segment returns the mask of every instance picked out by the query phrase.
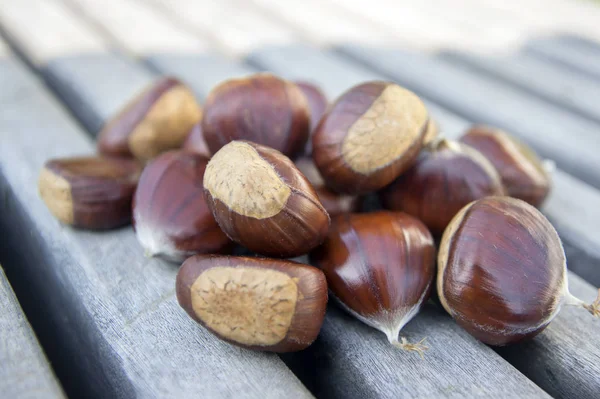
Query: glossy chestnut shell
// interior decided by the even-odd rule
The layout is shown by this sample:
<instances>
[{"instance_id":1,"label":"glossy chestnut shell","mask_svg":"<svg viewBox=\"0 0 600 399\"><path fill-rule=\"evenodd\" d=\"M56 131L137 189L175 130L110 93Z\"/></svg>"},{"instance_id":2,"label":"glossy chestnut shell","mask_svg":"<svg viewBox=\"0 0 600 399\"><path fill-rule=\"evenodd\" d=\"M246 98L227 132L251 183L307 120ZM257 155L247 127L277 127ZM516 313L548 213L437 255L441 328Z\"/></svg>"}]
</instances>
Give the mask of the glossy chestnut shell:
<instances>
[{"instance_id":1,"label":"glossy chestnut shell","mask_svg":"<svg viewBox=\"0 0 600 399\"><path fill-rule=\"evenodd\" d=\"M484 343L492 345L505 345L531 338L540 333L558 313L561 305L568 297L565 253L560 238L552 225L537 209L523 201L508 197L488 197L469 204L456 215L444 233L440 247L438 258L437 290L443 307L466 330Z\"/></svg>"},{"instance_id":2,"label":"glossy chestnut shell","mask_svg":"<svg viewBox=\"0 0 600 399\"><path fill-rule=\"evenodd\" d=\"M189 316L220 338L239 346L257 350L280 352L298 351L307 347L316 339L324 319L327 301L327 285L323 273L316 268L291 261L258 258L199 255L190 258L184 262L177 276L176 290L179 303Z\"/></svg>"}]
</instances>

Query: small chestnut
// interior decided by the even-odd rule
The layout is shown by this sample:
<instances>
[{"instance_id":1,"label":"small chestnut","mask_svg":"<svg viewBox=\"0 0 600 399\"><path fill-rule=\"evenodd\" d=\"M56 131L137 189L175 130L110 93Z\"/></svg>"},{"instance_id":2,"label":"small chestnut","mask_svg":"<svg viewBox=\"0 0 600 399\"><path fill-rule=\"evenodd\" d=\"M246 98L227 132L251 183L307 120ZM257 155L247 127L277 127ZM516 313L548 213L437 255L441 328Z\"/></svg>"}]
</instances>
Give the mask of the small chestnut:
<instances>
[{"instance_id":1,"label":"small chestnut","mask_svg":"<svg viewBox=\"0 0 600 399\"><path fill-rule=\"evenodd\" d=\"M307 100L310 112L310 129L311 135L317 125L327 109L328 101L325 95L319 87L308 82L300 81L295 81L295 84L301 89ZM312 141L310 137L305 146L305 154L310 154L312 150Z\"/></svg>"},{"instance_id":2,"label":"small chestnut","mask_svg":"<svg viewBox=\"0 0 600 399\"><path fill-rule=\"evenodd\" d=\"M313 147L312 155L316 165L328 186L337 192L356 195L363 194L380 189L389 184L412 165L416 159L422 146L428 122L428 113L422 101L412 92L393 83L376 81L365 83L352 88L341 96L328 110L317 127L312 137Z\"/></svg>"},{"instance_id":3,"label":"small chestnut","mask_svg":"<svg viewBox=\"0 0 600 399\"><path fill-rule=\"evenodd\" d=\"M560 238L552 225L538 210L524 201L508 197L488 197L468 204L453 219L444 233L440 246L438 257L437 289L441 304L457 323L482 342L492 345L506 345L534 337L546 328L564 304L582 306L595 315L600 316L600 299L588 306L568 292L566 258Z\"/></svg>"},{"instance_id":4,"label":"small chestnut","mask_svg":"<svg viewBox=\"0 0 600 399\"><path fill-rule=\"evenodd\" d=\"M278 151L268 147L245 141L233 141L223 147L211 158L204 175L204 189L209 207L222 230L234 241L257 253L269 256L284 257L296 257L307 253L323 241L329 226L329 216L312 186L291 160Z\"/></svg>"},{"instance_id":5,"label":"small chestnut","mask_svg":"<svg viewBox=\"0 0 600 399\"><path fill-rule=\"evenodd\" d=\"M61 222L75 227L89 229L109 229L119 227L130 223L131 217L131 202L142 167L133 160L129 159L94 157L74 157L49 160L42 170L39 177L38 186L41 197L52 214Z\"/></svg>"},{"instance_id":6,"label":"small chestnut","mask_svg":"<svg viewBox=\"0 0 600 399\"><path fill-rule=\"evenodd\" d=\"M318 171L311 158L307 157L302 157L294 161L296 165L313 186L322 204L331 217L338 214L358 211L360 207L360 200L357 196L352 196L335 193L328 189Z\"/></svg>"},{"instance_id":7,"label":"small chestnut","mask_svg":"<svg viewBox=\"0 0 600 399\"><path fill-rule=\"evenodd\" d=\"M133 223L137 238L148 256L159 256L172 261L180 262L191 255L201 253L212 253L225 251L232 246L231 242L218 226L206 202L203 191L203 177L208 161L204 156L180 150L173 150L159 155L144 168L133 201Z\"/></svg>"},{"instance_id":8,"label":"small chestnut","mask_svg":"<svg viewBox=\"0 0 600 399\"><path fill-rule=\"evenodd\" d=\"M193 125L199 121L202 115L201 109L194 96L193 92L177 79L170 77L164 77L153 84L128 103L125 108L106 124L99 134L97 143L99 152L106 155L117 156L133 156L143 162L147 162L162 152L180 147L186 138Z\"/></svg>"},{"instance_id":9,"label":"small chestnut","mask_svg":"<svg viewBox=\"0 0 600 399\"><path fill-rule=\"evenodd\" d=\"M205 141L201 126L201 122L197 122L192 128L183 144L182 149L202 155L210 159L211 154Z\"/></svg>"},{"instance_id":10,"label":"small chestnut","mask_svg":"<svg viewBox=\"0 0 600 399\"><path fill-rule=\"evenodd\" d=\"M401 176L380 194L385 209L404 211L420 219L430 230L436 236L441 235L448 224L457 212L469 203L477 199L493 195L503 195L504 191L499 174L492 165L482 154L466 145L445 139L438 139L426 147L414 166Z\"/></svg>"},{"instance_id":11,"label":"small chestnut","mask_svg":"<svg viewBox=\"0 0 600 399\"><path fill-rule=\"evenodd\" d=\"M461 137L460 141L478 150L493 164L499 173L508 195L525 201L536 207L540 206L548 194L551 187L550 176L543 163L531 148L505 132L488 126L476 125L471 128Z\"/></svg>"},{"instance_id":12,"label":"small chestnut","mask_svg":"<svg viewBox=\"0 0 600 399\"><path fill-rule=\"evenodd\" d=\"M176 291L179 304L192 318L218 337L239 346L257 350L280 352L298 351L311 345L318 335L326 312L327 296L327 285L323 273L316 268L291 261L242 257L199 255L186 259L178 273L176 283Z\"/></svg>"},{"instance_id":13,"label":"small chestnut","mask_svg":"<svg viewBox=\"0 0 600 399\"><path fill-rule=\"evenodd\" d=\"M322 269L325 274L330 290L334 296L350 314L367 324L385 333L390 343L406 350L414 350L421 353L424 348L421 342L417 344L409 344L404 337L400 343L398 337L400 331L418 312L428 299L435 277L435 248L432 236L423 223L410 215L400 212L379 211L367 214L352 214L340 215L334 218L328 235L322 246L313 251L310 256L311 262Z\"/></svg>"},{"instance_id":14,"label":"small chestnut","mask_svg":"<svg viewBox=\"0 0 600 399\"><path fill-rule=\"evenodd\" d=\"M213 154L229 142L236 140L246 140L271 147L290 157L294 157L302 152L309 136L310 112L306 98L298 86L293 83L267 73L261 73L238 79L232 79L222 82L210 92L205 102L202 128L207 145Z\"/></svg>"}]
</instances>

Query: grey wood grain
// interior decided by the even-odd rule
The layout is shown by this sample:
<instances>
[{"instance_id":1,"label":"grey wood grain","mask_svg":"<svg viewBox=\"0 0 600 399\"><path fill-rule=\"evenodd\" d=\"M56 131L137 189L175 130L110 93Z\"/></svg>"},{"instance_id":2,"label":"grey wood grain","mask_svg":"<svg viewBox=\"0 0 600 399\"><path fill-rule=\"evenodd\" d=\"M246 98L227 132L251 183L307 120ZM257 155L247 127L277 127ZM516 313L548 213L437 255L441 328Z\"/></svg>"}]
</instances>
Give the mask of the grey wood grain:
<instances>
[{"instance_id":1,"label":"grey wood grain","mask_svg":"<svg viewBox=\"0 0 600 399\"><path fill-rule=\"evenodd\" d=\"M579 117L555 105L542 102L538 99L519 90L445 61L408 51L347 46L338 49L342 53L361 63L368 64L378 71L396 80L426 97L435 99L437 103L473 121L492 124L511 132L534 147L540 154L555 161L560 168L600 189L600 157L596 154L600 144L599 125L591 121Z\"/></svg>"},{"instance_id":2,"label":"grey wood grain","mask_svg":"<svg viewBox=\"0 0 600 399\"><path fill-rule=\"evenodd\" d=\"M334 55L319 51L305 45L295 45L283 47L273 47L253 52L247 58L248 62L258 68L272 71L290 79L310 79L320 86L332 101L349 88L359 83L370 80L384 80L389 79L369 69L346 61ZM441 129L445 132L462 132L469 126L464 119L459 118L432 102L425 100L426 105L433 117L441 122Z\"/></svg>"},{"instance_id":3,"label":"grey wood grain","mask_svg":"<svg viewBox=\"0 0 600 399\"><path fill-rule=\"evenodd\" d=\"M444 53L439 57L480 73L499 79L504 83L512 85L580 115L591 119L598 123L600 119L600 80L596 80L581 74L567 73L564 69L557 65L526 54L518 54L500 57L489 57L467 53Z\"/></svg>"},{"instance_id":4,"label":"grey wood grain","mask_svg":"<svg viewBox=\"0 0 600 399\"><path fill-rule=\"evenodd\" d=\"M362 326L360 322L348 318L334 307L330 306L320 337L314 345L306 351L281 356L316 396L326 398L346 398L431 397L452 385L456 396L467 394L471 396L498 396L502 395L496 381L486 381L487 370L492 370L514 384L509 396L545 395L487 347L478 343L457 326L447 329L448 320L440 325L436 321L445 319L440 313L435 319L433 306L424 312L423 320L419 315L409 335L413 340L425 336L432 337L431 345L436 353L431 359L428 355L424 361L414 354L402 353L389 345L384 335ZM222 71L229 71L235 76L251 73L254 69L216 56L210 60L205 57L189 57L180 65L171 58L163 58L160 63L154 63L162 73L174 74L187 81L197 93L207 93L216 82L224 78ZM264 63L263 68L278 73L286 71L289 78L305 78L320 82L324 76L339 78L333 71L316 64L303 64L305 73L294 72L282 64L281 69ZM338 85L338 93L357 81L344 83L342 72ZM476 354L482 363L472 364L468 354ZM298 60L286 51L285 59L295 65ZM431 367L433 363L444 363L439 368ZM453 349L439 349L450 345ZM466 358L461 355L466 352Z\"/></svg>"},{"instance_id":5,"label":"grey wood grain","mask_svg":"<svg viewBox=\"0 0 600 399\"><path fill-rule=\"evenodd\" d=\"M556 386L560 384L560 390L567 398L569 393L575 393L589 395L597 390L598 378L588 378L592 375L600 375L600 362L596 361L600 353L600 349L586 340L596 331L600 320L594 318L582 309L574 309L570 308L563 311L557 320L564 325L572 325L573 329L586 333L563 340L549 329L552 338L537 338L532 344L536 351L535 358L543 359L544 369L538 368L537 363L530 361L525 357L508 356L509 352L499 352L509 360L516 363L521 371L538 384L553 393L557 392ZM576 179L560 170L555 170L553 178L553 188L542 210L550 219L559 232L567 253L569 268L596 284L600 285L600 211L600 191ZM326 81L329 76L335 76L334 81L343 82L347 79L354 79L354 67L350 62L337 61L344 66L335 71L335 75L329 75L330 71L323 67L315 60L328 57L324 55L310 55L306 48L300 58L314 61L311 65L304 64L294 73L293 78ZM290 73L299 60L290 55L290 50L271 49L252 56L253 62L280 73ZM573 293L590 302L594 299L595 289L588 283L584 282L571 272L569 272ZM468 125L470 122L444 109L439 122L445 126L447 114L461 124ZM323 374L318 370L304 381L308 384L322 384ZM463 133L455 130L444 133L451 138L457 138ZM315 348L312 355L316 358L327 358ZM569 364L579 364L579 367L564 367L565 362ZM350 367L341 361L339 367L346 369ZM321 50L312 49L311 53L321 53ZM346 339L345 334L341 333L339 340ZM301 362L297 361L298 370L302 369ZM327 347L325 344L320 351L325 352ZM323 366L334 368L338 364ZM407 74L404 78L409 80L411 75ZM548 375L554 375L554 379L550 379ZM331 389L324 385L321 389ZM517 349L509 353L518 353Z\"/></svg>"},{"instance_id":6,"label":"grey wood grain","mask_svg":"<svg viewBox=\"0 0 600 399\"><path fill-rule=\"evenodd\" d=\"M52 398L61 398L65 397L59 384L30 325L25 316L0 264L0 392L2 397L17 399Z\"/></svg>"},{"instance_id":7,"label":"grey wood grain","mask_svg":"<svg viewBox=\"0 0 600 399\"><path fill-rule=\"evenodd\" d=\"M220 341L189 319L176 302L174 288L177 267L159 260L145 258L130 227L106 233L79 231L60 225L49 213L37 193L37 176L44 162L52 157L91 153L94 145L31 74L11 60L0 64L0 163L0 188L2 203L0 230L12 232L5 237L3 257L11 261L6 264L19 265L18 273L25 282L30 296L43 306L44 316L48 318L48 330L55 332L53 344L57 355L72 359L69 377L80 391L75 393L91 397L138 397L177 398L198 397L251 398L310 397L310 393L276 355L245 350Z\"/></svg>"},{"instance_id":8,"label":"grey wood grain","mask_svg":"<svg viewBox=\"0 0 600 399\"><path fill-rule=\"evenodd\" d=\"M574 72L584 74L600 80L600 52L592 46L583 45L572 40L562 38L558 37L545 38L532 41L526 45L523 51L545 60L561 65Z\"/></svg>"}]
</instances>

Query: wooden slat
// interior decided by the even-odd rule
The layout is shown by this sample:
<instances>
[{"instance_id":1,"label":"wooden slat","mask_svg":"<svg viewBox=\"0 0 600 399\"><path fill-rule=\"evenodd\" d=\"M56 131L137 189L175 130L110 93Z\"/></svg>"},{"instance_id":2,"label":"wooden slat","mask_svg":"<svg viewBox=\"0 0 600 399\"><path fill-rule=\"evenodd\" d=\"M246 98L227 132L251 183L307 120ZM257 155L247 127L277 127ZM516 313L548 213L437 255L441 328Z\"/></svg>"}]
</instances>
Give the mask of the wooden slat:
<instances>
[{"instance_id":1,"label":"wooden slat","mask_svg":"<svg viewBox=\"0 0 600 399\"><path fill-rule=\"evenodd\" d=\"M0 385L0 391L2 396L6 398L45 398L61 398L65 397L37 340L34 333L23 312L0 264Z\"/></svg>"},{"instance_id":2,"label":"wooden slat","mask_svg":"<svg viewBox=\"0 0 600 399\"><path fill-rule=\"evenodd\" d=\"M359 65L353 65L334 56L329 56L306 45L296 45L255 51L246 60L260 69L267 69L272 70L290 79L310 78L320 85L332 101L338 96L354 85L370 80L381 80L387 78ZM433 117L442 121L441 129L446 132L463 132L469 125L464 119L459 118L436 105L426 100L426 104Z\"/></svg>"},{"instance_id":3,"label":"wooden slat","mask_svg":"<svg viewBox=\"0 0 600 399\"><path fill-rule=\"evenodd\" d=\"M63 0L73 9L107 33L113 43L130 53L139 56L158 54L200 53L208 50L209 45L197 36L190 33L166 18L154 8L150 7L142 2L134 0Z\"/></svg>"},{"instance_id":4,"label":"wooden slat","mask_svg":"<svg viewBox=\"0 0 600 399\"><path fill-rule=\"evenodd\" d=\"M600 147L599 125L590 121L579 117L555 105L544 103L534 97L514 88L441 60L434 61L431 57L413 52L398 50L389 50L352 46L347 46L339 50L362 63L368 64L380 72L389 76L429 98L435 98L436 102L476 122L486 122L508 130L530 144L544 156L555 161L560 168L575 175L596 187L600 187L600 160L596 149Z\"/></svg>"},{"instance_id":5,"label":"wooden slat","mask_svg":"<svg viewBox=\"0 0 600 399\"><path fill-rule=\"evenodd\" d=\"M6 31L10 31L10 37L18 46L21 50L31 55L31 62L43 66L48 60L75 55L80 56L88 54L103 54L109 52L109 44L91 30L71 13L69 9L62 4L54 1L22 0L18 1L3 1L0 10L0 22Z\"/></svg>"},{"instance_id":6,"label":"wooden slat","mask_svg":"<svg viewBox=\"0 0 600 399\"><path fill-rule=\"evenodd\" d=\"M281 44L287 44L297 41L298 37L283 25L273 21L254 9L225 1L199 0L147 0L163 13L174 19L183 27L202 36L221 51L232 56L241 56L259 47Z\"/></svg>"},{"instance_id":7,"label":"wooden slat","mask_svg":"<svg viewBox=\"0 0 600 399\"><path fill-rule=\"evenodd\" d=\"M4 237L10 263L27 283L31 295L43 308L43 315L49 320L46 330L55 335L52 344L56 355L72 359L68 383L82 390L78 397L232 397L305 398L311 395L276 355L244 350L222 342L192 321L178 305L175 296L175 277L178 267L159 260L145 258L130 227L102 234L76 230L61 225L52 217L37 193L37 178L44 162L49 158L93 152L93 144L35 79L14 61L0 65L0 171L0 192L9 212L1 212L0 231L12 232ZM105 70L95 80L99 86L113 71Z\"/></svg>"},{"instance_id":8,"label":"wooden slat","mask_svg":"<svg viewBox=\"0 0 600 399\"><path fill-rule=\"evenodd\" d=\"M556 384L561 385L561 392L585 393L589 395L597 389L598 380L588 378L600 371L600 364L596 361L600 355L600 347L591 348L585 340L597 330L600 320L594 318L582 309L564 309L556 328L565 325L571 325L574 331L584 332L577 339L573 336L566 340L560 340L558 335L554 333L554 324L548 329L551 338L537 339L531 346L536 350L535 357L543 360L545 367L541 370L535 362L529 362L525 356L517 366L539 385L556 393ZM587 277L594 280L595 284L600 285L600 240L595 238L599 236L600 212L596 204L600 203L600 192L557 169L553 177L554 187L544 206L543 212L548 216L559 232L565 245L570 268ZM295 78L311 79L319 82L332 80L342 87L353 83L357 78L355 70L356 66L338 57L305 47L298 58L291 57L291 50L272 49L263 51L250 57L253 64L258 64L284 74L291 74ZM570 271L568 276L573 282L573 294L580 296L589 302L594 298L595 289L588 283L583 282ZM437 115L442 126L459 121L465 126L470 123L446 111ZM444 135L456 139L463 133L459 130L447 130ZM579 363L583 366L564 369L564 362ZM547 377L551 373L557 376L554 380ZM305 64L300 63L299 59L307 60ZM515 362L515 357L506 357ZM339 65L338 69L333 69L333 65ZM315 350L315 359L319 350ZM575 200L579 205L573 206ZM583 346L587 350L579 350ZM456 98L462 98L459 93ZM519 353L516 348L513 353ZM449 115L452 119L447 121Z\"/></svg>"},{"instance_id":9,"label":"wooden slat","mask_svg":"<svg viewBox=\"0 0 600 399\"><path fill-rule=\"evenodd\" d=\"M486 346L478 343L433 306L428 306L415 322L411 322L406 333L412 340L427 336L431 349L423 362L417 355L404 353L391 347L383 334L363 326L360 322L350 319L334 307L330 306L320 337L307 351L282 356L285 360L318 397L356 398L375 397L428 397L451 387L459 393L493 396L498 394L500 387L499 380L490 380L486 377L489 372L502 377L502 381L510 381L511 391L505 394L516 396L546 396ZM200 62L186 70L190 73L182 76L197 92L208 93L216 79L211 71L226 69L241 75L249 73L251 69L241 66L235 67L230 60L214 58L209 64L208 75L195 71L205 71L204 64ZM297 74L299 78L322 80L319 76L328 76L335 82L337 75L330 75L332 71L317 65L305 64L304 75ZM162 72L170 74L182 70L165 61L162 65ZM271 70L278 73L293 71L296 67L279 69L274 66ZM286 53L284 58L292 65L297 60Z\"/></svg>"},{"instance_id":10,"label":"wooden slat","mask_svg":"<svg viewBox=\"0 0 600 399\"><path fill-rule=\"evenodd\" d=\"M522 54L500 57L488 57L466 53L447 53L440 55L443 59L461 65L467 69L473 69L480 73L501 79L505 83L518 87L543 99L600 123L600 80L594 80L580 74L565 73L564 69L548 62L526 54Z\"/></svg>"},{"instance_id":11,"label":"wooden slat","mask_svg":"<svg viewBox=\"0 0 600 399\"><path fill-rule=\"evenodd\" d=\"M581 46L571 42L562 40L560 36L547 38L532 41L526 46L525 51L546 61L550 61L563 66L572 71L583 74L600 80L600 52L596 51L586 46Z\"/></svg>"}]
</instances>

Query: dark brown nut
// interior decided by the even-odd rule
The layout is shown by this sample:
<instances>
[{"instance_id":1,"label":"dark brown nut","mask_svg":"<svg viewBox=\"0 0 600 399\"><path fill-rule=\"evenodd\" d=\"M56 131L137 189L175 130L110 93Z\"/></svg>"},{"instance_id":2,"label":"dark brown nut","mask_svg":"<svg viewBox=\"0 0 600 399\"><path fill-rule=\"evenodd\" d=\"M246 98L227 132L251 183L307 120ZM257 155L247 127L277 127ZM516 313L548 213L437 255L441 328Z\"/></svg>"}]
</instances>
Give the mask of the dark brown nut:
<instances>
[{"instance_id":1,"label":"dark brown nut","mask_svg":"<svg viewBox=\"0 0 600 399\"><path fill-rule=\"evenodd\" d=\"M428 120L428 113L422 101L413 93L395 84L387 82L368 82L352 88L340 97L328 110L317 127L313 137L313 158L318 169L329 187L337 192L356 195L378 190L389 184L414 163L422 146Z\"/></svg>"},{"instance_id":2,"label":"dark brown nut","mask_svg":"<svg viewBox=\"0 0 600 399\"><path fill-rule=\"evenodd\" d=\"M308 82L300 81L295 81L296 85L300 88L308 101L310 113L310 127L311 135L327 109L328 101L325 95L319 87ZM305 147L304 153L309 155L312 151L312 141L310 136Z\"/></svg>"},{"instance_id":3,"label":"dark brown nut","mask_svg":"<svg viewBox=\"0 0 600 399\"><path fill-rule=\"evenodd\" d=\"M204 187L208 204L221 228L232 240L259 254L281 257L295 257L305 254L323 241L329 226L329 216L319 200L315 191L309 182L289 159L278 151L261 145L244 141L233 141L223 147L213 156L208 165L204 177Z\"/></svg>"},{"instance_id":4,"label":"dark brown nut","mask_svg":"<svg viewBox=\"0 0 600 399\"><path fill-rule=\"evenodd\" d=\"M182 149L205 156L205 157L210 158L211 154L204 137L201 126L201 122L197 122L192 128L183 144Z\"/></svg>"},{"instance_id":5,"label":"dark brown nut","mask_svg":"<svg viewBox=\"0 0 600 399\"><path fill-rule=\"evenodd\" d=\"M192 318L218 337L236 345L256 350L279 352L288 352L301 350L311 345L318 335L325 315L327 300L327 285L323 273L316 268L290 261L254 258L200 255L192 257L185 261L177 276L176 289L179 304Z\"/></svg>"},{"instance_id":6,"label":"dark brown nut","mask_svg":"<svg viewBox=\"0 0 600 399\"><path fill-rule=\"evenodd\" d=\"M229 142L236 140L246 140L271 147L290 157L294 157L302 152L309 135L310 113L307 100L297 85L270 74L262 73L243 78L227 80L216 87L210 92L205 103L202 125L204 136L210 150L213 154Z\"/></svg>"},{"instance_id":7,"label":"dark brown nut","mask_svg":"<svg viewBox=\"0 0 600 399\"><path fill-rule=\"evenodd\" d=\"M508 197L489 197L469 204L456 215L444 233L438 256L437 290L441 303L448 313L466 330L484 343L492 345L506 345L534 337L547 327L564 304L582 306L595 316L600 316L600 299L588 306L568 292L566 258L560 238L551 224L537 209L523 201Z\"/></svg>"},{"instance_id":8,"label":"dark brown nut","mask_svg":"<svg viewBox=\"0 0 600 399\"><path fill-rule=\"evenodd\" d=\"M435 248L433 238L423 223L406 213L381 211L367 214L340 215L333 219L330 231L323 245L311 253L310 260L324 271L330 290L350 314L367 324L385 333L390 343L406 350L414 350L421 353L424 348L422 344L409 344L406 340L398 341L400 331L419 311L428 300L435 276Z\"/></svg>"},{"instance_id":9,"label":"dark brown nut","mask_svg":"<svg viewBox=\"0 0 600 399\"><path fill-rule=\"evenodd\" d=\"M423 145L426 146L432 143L439 135L439 127L437 123L432 119L430 119L427 125L426 132L423 141Z\"/></svg>"},{"instance_id":10,"label":"dark brown nut","mask_svg":"<svg viewBox=\"0 0 600 399\"><path fill-rule=\"evenodd\" d=\"M441 235L452 218L468 203L486 196L503 195L504 190L498 173L490 162L479 152L463 144L445 139L440 139L426 147L414 166L399 178L391 185L382 191L381 198L385 208L407 212L424 222L434 235Z\"/></svg>"},{"instance_id":11,"label":"dark brown nut","mask_svg":"<svg viewBox=\"0 0 600 399\"><path fill-rule=\"evenodd\" d=\"M179 262L194 254L223 252L231 248L232 243L218 226L207 204L204 196L202 183L208 159L201 155L179 150L162 153L146 166L141 176L133 202L133 216L135 232L138 240L148 256L159 256L168 260Z\"/></svg>"},{"instance_id":12,"label":"dark brown nut","mask_svg":"<svg viewBox=\"0 0 600 399\"><path fill-rule=\"evenodd\" d=\"M201 119L202 111L191 90L174 78L166 77L159 80L136 97L118 114L106 124L98 136L98 149L102 154L117 156L133 156L143 162L147 162L162 152L181 147L193 125Z\"/></svg>"},{"instance_id":13,"label":"dark brown nut","mask_svg":"<svg viewBox=\"0 0 600 399\"><path fill-rule=\"evenodd\" d=\"M489 126L477 125L470 129L461 137L460 141L480 151L497 169L509 196L521 199L538 208L550 192L551 179L542 162L532 149L512 136L501 130Z\"/></svg>"},{"instance_id":14,"label":"dark brown nut","mask_svg":"<svg viewBox=\"0 0 600 399\"><path fill-rule=\"evenodd\" d=\"M41 197L53 215L61 222L75 227L89 229L109 229L119 227L130 223L131 217L131 202L141 171L141 167L135 160L115 158L89 157L75 157L71 158L54 159L47 162L41 172L38 183L39 190Z\"/></svg>"},{"instance_id":15,"label":"dark brown nut","mask_svg":"<svg viewBox=\"0 0 600 399\"><path fill-rule=\"evenodd\" d=\"M311 158L307 157L303 157L296 160L295 163L299 170L300 170L313 186L321 203L330 216L358 211L360 207L360 201L358 197L354 196L339 194L332 191L326 186Z\"/></svg>"}]
</instances>

